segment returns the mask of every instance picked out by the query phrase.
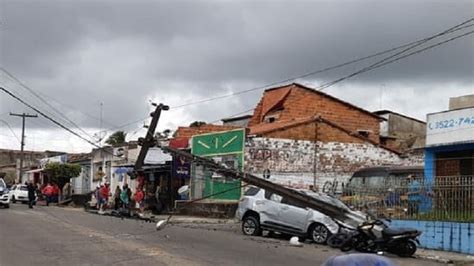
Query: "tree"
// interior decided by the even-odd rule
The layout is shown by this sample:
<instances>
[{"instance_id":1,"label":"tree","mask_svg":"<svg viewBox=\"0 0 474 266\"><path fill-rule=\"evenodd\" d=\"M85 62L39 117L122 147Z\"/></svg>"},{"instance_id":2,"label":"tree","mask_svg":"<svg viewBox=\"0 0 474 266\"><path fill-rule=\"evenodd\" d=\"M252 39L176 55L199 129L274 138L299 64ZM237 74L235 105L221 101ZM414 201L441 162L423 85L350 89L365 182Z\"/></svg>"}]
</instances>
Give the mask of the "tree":
<instances>
[{"instance_id":1,"label":"tree","mask_svg":"<svg viewBox=\"0 0 474 266\"><path fill-rule=\"evenodd\" d=\"M190 127L199 127L203 125L206 125L206 122L202 121L196 121L192 122L189 126Z\"/></svg>"},{"instance_id":2,"label":"tree","mask_svg":"<svg viewBox=\"0 0 474 266\"><path fill-rule=\"evenodd\" d=\"M113 146L118 146L122 145L126 143L126 135L128 134L123 131L117 131L108 137L108 139L104 142L106 143Z\"/></svg>"},{"instance_id":3,"label":"tree","mask_svg":"<svg viewBox=\"0 0 474 266\"><path fill-rule=\"evenodd\" d=\"M70 181L70 178L78 177L81 172L81 166L77 164L71 164L67 163L63 164L56 162L52 162L54 163L49 163L46 165L44 170L48 177L50 182L54 182L58 184L59 187L63 187L65 183Z\"/></svg>"}]
</instances>

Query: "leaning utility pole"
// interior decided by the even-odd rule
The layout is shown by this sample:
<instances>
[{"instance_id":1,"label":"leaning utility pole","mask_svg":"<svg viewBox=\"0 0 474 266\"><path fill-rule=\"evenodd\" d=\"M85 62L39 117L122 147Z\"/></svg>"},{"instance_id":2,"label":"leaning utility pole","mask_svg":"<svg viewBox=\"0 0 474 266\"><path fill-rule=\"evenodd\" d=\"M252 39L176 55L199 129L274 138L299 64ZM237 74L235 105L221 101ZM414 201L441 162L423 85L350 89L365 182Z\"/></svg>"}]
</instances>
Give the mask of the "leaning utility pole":
<instances>
[{"instance_id":1,"label":"leaning utility pole","mask_svg":"<svg viewBox=\"0 0 474 266\"><path fill-rule=\"evenodd\" d=\"M149 115L152 116L152 120L148 128L147 134L146 134L145 138L138 138L139 145L141 145L141 149L135 164L134 168L135 172L141 171L144 164L145 158L148 152L149 148L156 145L156 140L154 134L162 111L166 111L169 110L169 106L165 105L161 103L160 104L152 103L152 105L156 107L155 111Z\"/></svg>"},{"instance_id":2,"label":"leaning utility pole","mask_svg":"<svg viewBox=\"0 0 474 266\"><path fill-rule=\"evenodd\" d=\"M35 114L36 115L24 114L26 113L21 114L17 114L9 112L11 116L15 116L22 117L22 127L21 146L20 161L19 174L18 181L21 182L21 180L23 172L23 168L24 152L24 148L25 142L24 144L25 130L25 119L28 118L35 118L39 117Z\"/></svg>"}]
</instances>

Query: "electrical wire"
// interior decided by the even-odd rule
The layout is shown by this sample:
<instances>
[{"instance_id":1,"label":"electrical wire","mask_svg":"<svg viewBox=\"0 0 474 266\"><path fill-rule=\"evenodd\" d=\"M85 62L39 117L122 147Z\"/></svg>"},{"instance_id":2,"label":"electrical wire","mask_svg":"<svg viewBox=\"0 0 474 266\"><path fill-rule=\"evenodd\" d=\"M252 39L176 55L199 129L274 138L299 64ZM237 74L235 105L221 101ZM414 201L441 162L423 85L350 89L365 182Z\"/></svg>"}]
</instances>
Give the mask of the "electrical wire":
<instances>
[{"instance_id":1,"label":"electrical wire","mask_svg":"<svg viewBox=\"0 0 474 266\"><path fill-rule=\"evenodd\" d=\"M66 126L52 118L37 108L26 102L20 98L15 95L11 92L3 87L0 87L0 90L4 91L7 94L21 103L32 109L38 113L42 116L55 124L61 128L69 132L79 138L85 141L93 146L98 148L102 148L102 147L84 137Z\"/></svg>"},{"instance_id":2,"label":"electrical wire","mask_svg":"<svg viewBox=\"0 0 474 266\"><path fill-rule=\"evenodd\" d=\"M358 58L339 64L310 72L278 81L272 82L268 84L241 91L235 92L228 94L200 100L187 103L175 106L171 106L170 109L175 109L184 107L196 104L217 100L234 96L254 91L263 89L280 84L289 82L294 80L311 76L339 68L369 59L401 49L407 47L403 52L417 46L422 44L439 36L451 33L470 27L474 26L474 24L464 25L468 23L474 20L474 19L469 19L436 35L425 38L418 40L382 51L366 56Z\"/></svg>"},{"instance_id":3,"label":"electrical wire","mask_svg":"<svg viewBox=\"0 0 474 266\"><path fill-rule=\"evenodd\" d=\"M0 66L0 70L6 74L6 75L19 84L19 85L27 90L36 97L42 102L61 116L64 120L68 122L90 138L93 139L93 138L94 137L84 130L78 125L73 121L68 118L64 113L60 111L49 103L31 88L22 82L12 74L4 68Z\"/></svg>"},{"instance_id":4,"label":"electrical wire","mask_svg":"<svg viewBox=\"0 0 474 266\"><path fill-rule=\"evenodd\" d=\"M21 145L21 141L20 139L16 134L11 127L8 122L2 119L0 119L0 122L3 122L9 129L13 135L18 141Z\"/></svg>"},{"instance_id":5,"label":"electrical wire","mask_svg":"<svg viewBox=\"0 0 474 266\"><path fill-rule=\"evenodd\" d=\"M356 63L369 59L405 48L407 48L381 60L352 74L327 83L315 88L322 90L335 84L354 76L388 64L437 46L441 45L441 44L429 47L421 51L415 52L397 59L395 60L390 60L390 59L421 45L433 39L444 35L453 33L474 26L474 24L467 24L474 20L474 18L471 18L438 34L418 40L382 51L366 56L354 59L346 62L307 73L301 75L288 78L283 80L272 82L268 84L228 94L200 100L170 107L170 111L189 106L226 98L254 91L263 89L280 84L289 82L294 80L311 76L339 68ZM120 129L139 122L145 121L148 117L144 117L112 129Z\"/></svg>"}]
</instances>

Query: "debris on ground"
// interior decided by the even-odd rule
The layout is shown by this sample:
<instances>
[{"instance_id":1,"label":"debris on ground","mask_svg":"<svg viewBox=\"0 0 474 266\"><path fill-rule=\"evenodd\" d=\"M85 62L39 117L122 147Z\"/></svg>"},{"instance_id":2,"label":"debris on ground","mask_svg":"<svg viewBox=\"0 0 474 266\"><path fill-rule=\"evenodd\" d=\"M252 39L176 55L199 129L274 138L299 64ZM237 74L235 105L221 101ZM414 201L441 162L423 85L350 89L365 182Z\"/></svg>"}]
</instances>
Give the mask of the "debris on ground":
<instances>
[{"instance_id":1,"label":"debris on ground","mask_svg":"<svg viewBox=\"0 0 474 266\"><path fill-rule=\"evenodd\" d=\"M291 237L291 238L289 242L291 246L295 246L302 247L303 245L300 241L299 243L299 238L295 236Z\"/></svg>"}]
</instances>

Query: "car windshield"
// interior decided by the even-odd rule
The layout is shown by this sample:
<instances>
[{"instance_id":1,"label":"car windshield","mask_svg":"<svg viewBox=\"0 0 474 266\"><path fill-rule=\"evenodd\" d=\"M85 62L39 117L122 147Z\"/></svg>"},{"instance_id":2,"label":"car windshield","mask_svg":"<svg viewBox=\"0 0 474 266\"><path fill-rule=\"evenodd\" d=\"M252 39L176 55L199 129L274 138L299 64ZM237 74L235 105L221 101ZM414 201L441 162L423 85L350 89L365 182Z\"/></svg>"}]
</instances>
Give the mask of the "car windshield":
<instances>
[{"instance_id":1,"label":"car windshield","mask_svg":"<svg viewBox=\"0 0 474 266\"><path fill-rule=\"evenodd\" d=\"M18 189L22 191L27 191L27 189L28 191L27 186L22 186Z\"/></svg>"}]
</instances>

